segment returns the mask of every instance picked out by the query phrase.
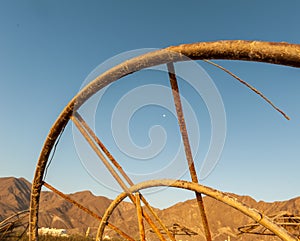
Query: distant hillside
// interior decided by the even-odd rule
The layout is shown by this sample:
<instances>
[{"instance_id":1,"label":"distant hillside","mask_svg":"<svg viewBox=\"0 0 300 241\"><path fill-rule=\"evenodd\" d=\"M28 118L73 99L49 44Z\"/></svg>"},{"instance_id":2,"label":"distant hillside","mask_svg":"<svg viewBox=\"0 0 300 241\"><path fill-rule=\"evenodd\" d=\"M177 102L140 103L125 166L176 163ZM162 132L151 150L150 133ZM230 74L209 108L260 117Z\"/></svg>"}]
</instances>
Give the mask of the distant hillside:
<instances>
[{"instance_id":1,"label":"distant hillside","mask_svg":"<svg viewBox=\"0 0 300 241\"><path fill-rule=\"evenodd\" d=\"M43 192L41 196L39 222L39 226L44 227L67 228L69 233L79 233L84 234L88 227L91 227L91 233L95 233L98 226L99 222L57 195L51 192ZM236 210L228 206L209 197L205 197L204 202L213 238L213 240L225 240L230 236L232 241L237 240L249 241L252 240L280 240L272 236L238 235L237 227L251 222L251 220ZM0 178L0 220L4 219L12 214L29 208L30 190L31 184L23 178ZM196 236L181 236L177 239L192 240L204 240L203 230L200 219L200 215L195 200L178 203L173 206L163 210L156 209L157 212L167 226L178 224L198 233ZM239 196L232 194L239 200L254 208L259 210L268 215L274 214L280 211L287 211L296 215L300 214L300 198L295 198L288 201L268 203L262 201L258 202L247 196ZM138 231L136 213L134 206L130 203L123 202L115 211L110 220L114 224L138 240ZM84 191L68 195L73 199L82 204L89 209L102 216L105 210L112 200L105 197L95 196L90 191ZM155 235L149 231L148 225L146 225L146 231L151 240L155 239ZM111 236L116 236L114 232L107 229L107 233Z\"/></svg>"},{"instance_id":2,"label":"distant hillside","mask_svg":"<svg viewBox=\"0 0 300 241\"><path fill-rule=\"evenodd\" d=\"M99 225L99 221L79 209L53 192L43 191L41 195L40 205L39 224L40 227L51 227L68 229L68 233L85 233L88 227L90 227L92 233L95 233ZM0 178L0 221L9 216L23 210L29 209L30 201L31 184L23 178L7 177L9 178ZM104 212L112 200L101 196L98 197L93 195L90 191L84 191L71 194L69 194L69 197L78 202L97 214L102 216ZM117 208L111 218L111 221L119 224L130 233L134 233L137 231L135 209L132 204L124 202ZM126 218L127 222L123 222Z\"/></svg>"},{"instance_id":3,"label":"distant hillside","mask_svg":"<svg viewBox=\"0 0 300 241\"><path fill-rule=\"evenodd\" d=\"M4 178L0 178L0 220L1 220L13 213L27 209L28 209L29 205L30 195L31 184L28 181L23 178L6 177Z\"/></svg>"}]
</instances>

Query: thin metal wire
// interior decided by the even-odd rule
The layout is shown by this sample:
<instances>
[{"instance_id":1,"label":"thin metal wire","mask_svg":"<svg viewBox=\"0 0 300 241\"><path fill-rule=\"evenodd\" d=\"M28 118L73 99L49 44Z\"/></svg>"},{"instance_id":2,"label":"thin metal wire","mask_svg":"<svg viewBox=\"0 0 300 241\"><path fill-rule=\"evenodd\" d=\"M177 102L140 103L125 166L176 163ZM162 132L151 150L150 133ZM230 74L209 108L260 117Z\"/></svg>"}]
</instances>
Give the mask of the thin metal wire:
<instances>
[{"instance_id":1,"label":"thin metal wire","mask_svg":"<svg viewBox=\"0 0 300 241\"><path fill-rule=\"evenodd\" d=\"M48 169L51 164L53 159L56 152L57 146L60 141L62 135L64 131L65 127L64 126L58 137L55 144L50 158L49 157L49 161L45 169L45 171L43 179L45 179L47 175Z\"/></svg>"},{"instance_id":2,"label":"thin metal wire","mask_svg":"<svg viewBox=\"0 0 300 241\"><path fill-rule=\"evenodd\" d=\"M273 104L273 102L265 96L262 92L258 90L254 87L227 69L222 66L219 65L211 61L207 60L203 60L203 61L208 63L222 70L230 75L236 79L242 84L246 86L258 95L274 108L277 111L281 114L288 120L290 120L290 117L283 111Z\"/></svg>"}]
</instances>

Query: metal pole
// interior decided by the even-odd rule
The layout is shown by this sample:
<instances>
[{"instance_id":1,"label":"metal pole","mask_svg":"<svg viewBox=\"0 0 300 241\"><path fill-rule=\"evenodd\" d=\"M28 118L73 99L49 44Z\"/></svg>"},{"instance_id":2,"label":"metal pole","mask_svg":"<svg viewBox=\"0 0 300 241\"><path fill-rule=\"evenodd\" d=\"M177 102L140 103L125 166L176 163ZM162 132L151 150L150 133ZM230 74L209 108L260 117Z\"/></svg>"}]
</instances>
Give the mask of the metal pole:
<instances>
[{"instance_id":1,"label":"metal pole","mask_svg":"<svg viewBox=\"0 0 300 241\"><path fill-rule=\"evenodd\" d=\"M142 208L140 204L140 193L137 192L135 195L136 199L136 203L139 205L136 205L137 212L138 222L140 237L140 241L146 241L145 235L145 231L142 215Z\"/></svg>"},{"instance_id":2,"label":"metal pole","mask_svg":"<svg viewBox=\"0 0 300 241\"><path fill-rule=\"evenodd\" d=\"M172 92L176 109L178 121L182 138L184 145L185 152L187 160L192 181L193 182L198 184L198 180L196 171L192 154L185 122L184 115L182 107L177 80L176 77L174 65L173 63L169 63L167 64L169 75L170 81L172 89ZM201 217L206 238L207 241L211 241L212 240L208 223L207 217L205 213L204 205L201 193L195 192L197 202L200 212Z\"/></svg>"}]
</instances>

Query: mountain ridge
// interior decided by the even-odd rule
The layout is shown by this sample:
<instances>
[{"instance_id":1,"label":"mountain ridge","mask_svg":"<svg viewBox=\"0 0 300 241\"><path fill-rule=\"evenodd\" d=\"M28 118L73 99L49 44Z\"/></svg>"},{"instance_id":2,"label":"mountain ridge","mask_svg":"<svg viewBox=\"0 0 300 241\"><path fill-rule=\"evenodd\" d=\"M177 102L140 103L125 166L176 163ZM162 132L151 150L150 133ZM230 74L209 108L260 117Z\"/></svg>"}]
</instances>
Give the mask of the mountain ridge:
<instances>
[{"instance_id":1,"label":"mountain ridge","mask_svg":"<svg viewBox=\"0 0 300 241\"><path fill-rule=\"evenodd\" d=\"M62 228L67 229L69 233L79 233L84 234L89 227L93 236L100 222L56 194L50 191L42 191L40 202L39 227L45 227ZM254 235L238 235L237 227L253 222L252 220L238 211L212 198L205 196L204 202L212 235L214 240L225 240L230 236L232 240L253 240ZM0 221L13 214L29 208L31 184L24 178L5 177L0 179ZM198 210L196 200L191 200L183 201L164 209L155 209L158 215L167 226L171 226L177 224L192 230L198 234L197 237L190 236L187 240L205 240L203 228L200 222L201 218ZM273 215L281 211L289 212L295 215L300 215L300 197L293 198L289 200L272 202L257 201L251 197L245 195L241 196L231 193L227 194L231 196L251 207L261 211L267 215ZM110 219L110 222L119 227L134 238L138 239L138 227L137 223L136 210L132 203L122 202L116 209ZM98 215L102 216L106 209L113 200L102 196L96 196L91 191L86 190L66 195L81 204ZM148 230L151 230L145 221L146 234L155 241L155 235ZM276 236L259 236L260 240L279 240ZM106 228L106 234L110 236L119 236L112 231Z\"/></svg>"}]
</instances>

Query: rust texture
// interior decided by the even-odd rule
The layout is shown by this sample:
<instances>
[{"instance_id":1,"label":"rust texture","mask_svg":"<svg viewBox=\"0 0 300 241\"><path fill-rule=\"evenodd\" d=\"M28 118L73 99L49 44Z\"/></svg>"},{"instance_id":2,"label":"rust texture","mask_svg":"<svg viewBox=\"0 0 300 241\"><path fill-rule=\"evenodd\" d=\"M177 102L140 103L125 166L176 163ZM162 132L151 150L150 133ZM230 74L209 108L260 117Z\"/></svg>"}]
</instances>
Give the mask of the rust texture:
<instances>
[{"instance_id":1,"label":"rust texture","mask_svg":"<svg viewBox=\"0 0 300 241\"><path fill-rule=\"evenodd\" d=\"M97 136L89 126L78 112L76 112L72 115L78 120L78 122L76 121L77 126L80 123L82 126L91 137L97 144L115 167L124 178L130 186L134 185L133 181L130 178L126 173L121 166ZM144 196L140 194L140 198L150 212L166 233L168 236L172 241L176 241L175 238L167 228L164 224L147 201ZM127 189L127 187L120 177L119 178L115 180L122 182L122 185L119 183L125 192ZM114 175L118 175L116 172Z\"/></svg>"},{"instance_id":2,"label":"rust texture","mask_svg":"<svg viewBox=\"0 0 300 241\"><path fill-rule=\"evenodd\" d=\"M230 196L227 194L211 188L201 185L197 183L179 180L161 179L163 180L154 180L143 182L133 186L129 190L129 192L132 193L145 189L153 187L165 186L183 189L190 190L195 192L202 193L230 206L238 210L252 219L264 227L268 229L280 238L285 241L299 241L295 236L291 234L285 229L274 222L269 218L257 210L249 207L235 198ZM111 204L107 209L99 226L97 234L96 240L102 240L103 234L106 224L114 210L119 204L123 200L129 195L125 192L119 195Z\"/></svg>"},{"instance_id":3,"label":"rust texture","mask_svg":"<svg viewBox=\"0 0 300 241\"><path fill-rule=\"evenodd\" d=\"M191 149L187 130L183 111L182 106L177 80L175 72L174 63L168 63L167 65L172 91L173 96L176 109L177 117L184 146L186 158L188 163L189 170L191 178L194 183L198 183L198 179L195 167ZM212 240L208 222L207 217L205 211L203 199L201 193L195 192L197 202L199 209L206 238L207 241L211 241Z\"/></svg>"},{"instance_id":4,"label":"rust texture","mask_svg":"<svg viewBox=\"0 0 300 241\"><path fill-rule=\"evenodd\" d=\"M146 241L145 232L145 230L143 220L142 213L142 211L143 213L142 208L140 204L140 194L137 192L135 195L136 199L136 203L137 203L136 207L137 211L138 223L140 236L140 240L142 241Z\"/></svg>"},{"instance_id":5,"label":"rust texture","mask_svg":"<svg viewBox=\"0 0 300 241\"><path fill-rule=\"evenodd\" d=\"M300 217L285 211L282 211L277 213L270 216L269 217L273 222L282 227L297 237L300 238ZM256 223L251 223L237 228L240 232L240 234L245 234L245 233L249 234L264 235L276 235L266 228L261 226L259 223L255 222Z\"/></svg>"},{"instance_id":6,"label":"rust texture","mask_svg":"<svg viewBox=\"0 0 300 241\"><path fill-rule=\"evenodd\" d=\"M83 125L75 116L71 116L71 119L88 143L106 167L121 187L127 193L129 189L118 174L105 158L105 157L95 143L92 138L84 127ZM160 240L164 241L166 240L159 230L159 229L152 220L151 218L146 212L142 211L143 216L145 219L149 224L155 233L156 233ZM136 199L132 193L129 193L129 197L132 202L135 206L140 205L140 203L136 203Z\"/></svg>"},{"instance_id":7,"label":"rust texture","mask_svg":"<svg viewBox=\"0 0 300 241\"><path fill-rule=\"evenodd\" d=\"M29 233L29 239L32 241L38 241L38 235L37 229L38 225L38 216L40 195L46 166L51 152L56 142L58 137L68 123L73 113L80 108L83 103L98 91L109 84L127 75L152 66L174 62L194 60L213 59L241 60L263 62L267 63L284 65L294 67L300 67L300 45L296 44L255 41L231 40L229 41L203 42L169 47L168 48L152 52L134 58L124 62L112 68L96 78L79 92L66 106L62 111L51 128L45 141L40 154L36 168L31 191L30 210Z\"/></svg>"}]
</instances>

